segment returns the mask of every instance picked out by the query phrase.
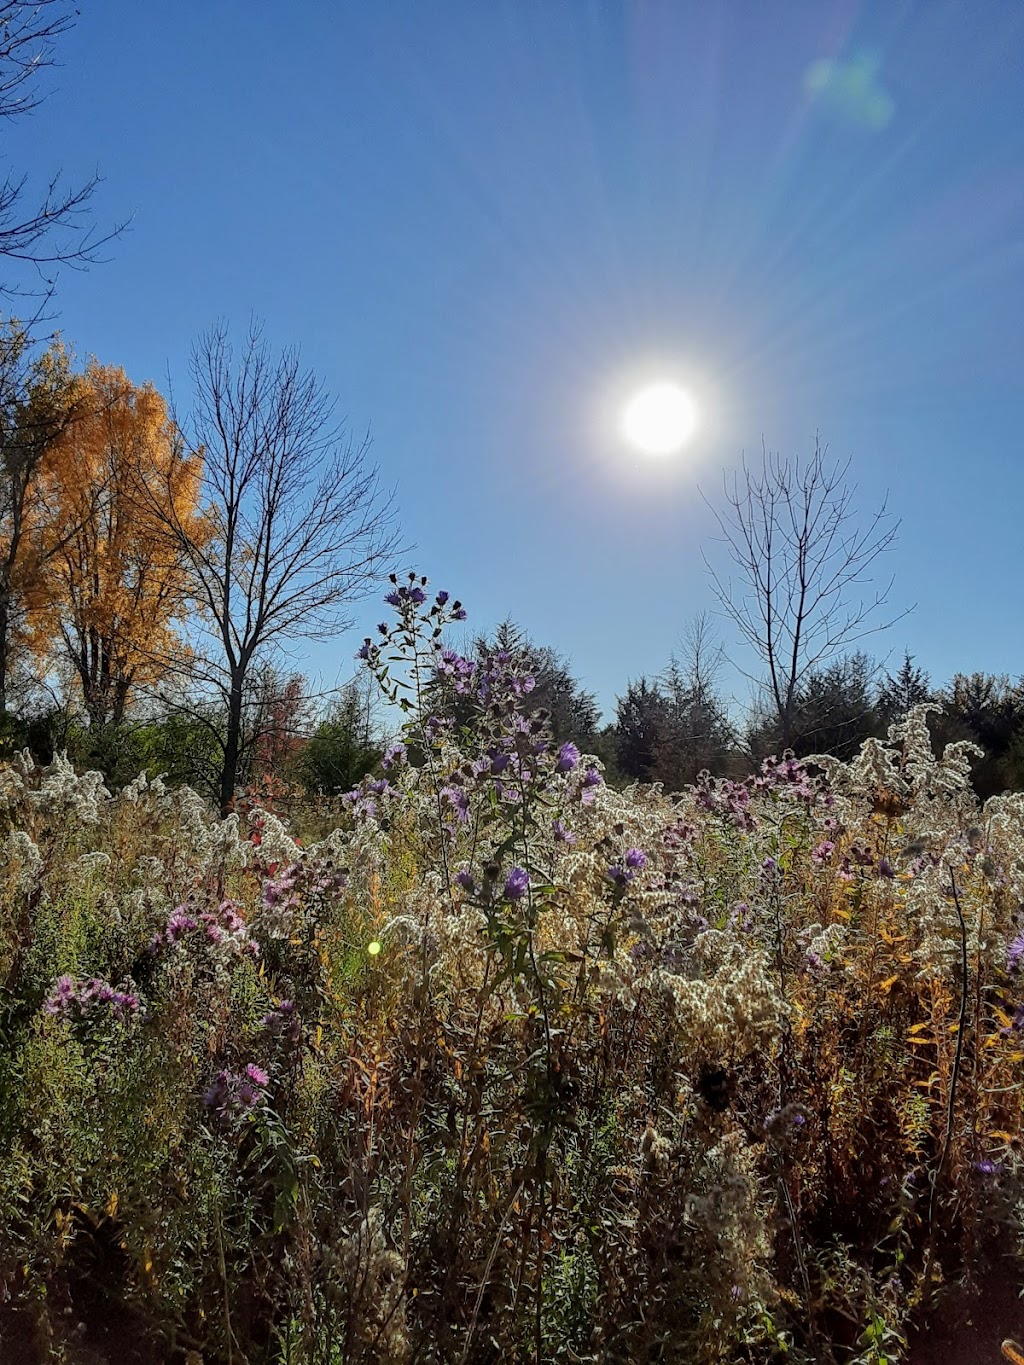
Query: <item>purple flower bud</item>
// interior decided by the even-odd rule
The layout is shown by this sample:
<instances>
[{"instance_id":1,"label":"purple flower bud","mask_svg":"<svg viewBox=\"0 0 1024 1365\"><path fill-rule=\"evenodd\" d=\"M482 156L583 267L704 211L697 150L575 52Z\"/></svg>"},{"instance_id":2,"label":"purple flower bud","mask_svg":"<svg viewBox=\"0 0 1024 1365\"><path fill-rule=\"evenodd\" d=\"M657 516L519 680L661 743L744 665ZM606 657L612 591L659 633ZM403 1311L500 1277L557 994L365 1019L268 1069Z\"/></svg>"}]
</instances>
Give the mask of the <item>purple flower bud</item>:
<instances>
[{"instance_id":1,"label":"purple flower bud","mask_svg":"<svg viewBox=\"0 0 1024 1365\"><path fill-rule=\"evenodd\" d=\"M449 594L447 591L443 590L437 593L436 599L438 606L442 607L449 601Z\"/></svg>"}]
</instances>

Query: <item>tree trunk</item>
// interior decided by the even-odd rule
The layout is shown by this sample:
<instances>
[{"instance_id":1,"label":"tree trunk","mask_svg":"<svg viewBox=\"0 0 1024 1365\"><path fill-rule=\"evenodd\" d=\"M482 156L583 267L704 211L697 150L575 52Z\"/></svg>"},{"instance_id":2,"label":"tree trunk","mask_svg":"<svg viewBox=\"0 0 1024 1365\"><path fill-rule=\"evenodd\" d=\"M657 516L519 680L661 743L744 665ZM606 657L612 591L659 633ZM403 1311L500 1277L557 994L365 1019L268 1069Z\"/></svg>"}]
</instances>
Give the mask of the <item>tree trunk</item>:
<instances>
[{"instance_id":1,"label":"tree trunk","mask_svg":"<svg viewBox=\"0 0 1024 1365\"><path fill-rule=\"evenodd\" d=\"M242 679L236 676L232 681L229 696L226 731L220 783L220 808L222 816L226 816L233 808L241 748L242 708Z\"/></svg>"},{"instance_id":2,"label":"tree trunk","mask_svg":"<svg viewBox=\"0 0 1024 1365\"><path fill-rule=\"evenodd\" d=\"M9 663L9 657L10 612L7 598L5 594L0 600L0 719L6 716L7 708L7 678Z\"/></svg>"}]
</instances>

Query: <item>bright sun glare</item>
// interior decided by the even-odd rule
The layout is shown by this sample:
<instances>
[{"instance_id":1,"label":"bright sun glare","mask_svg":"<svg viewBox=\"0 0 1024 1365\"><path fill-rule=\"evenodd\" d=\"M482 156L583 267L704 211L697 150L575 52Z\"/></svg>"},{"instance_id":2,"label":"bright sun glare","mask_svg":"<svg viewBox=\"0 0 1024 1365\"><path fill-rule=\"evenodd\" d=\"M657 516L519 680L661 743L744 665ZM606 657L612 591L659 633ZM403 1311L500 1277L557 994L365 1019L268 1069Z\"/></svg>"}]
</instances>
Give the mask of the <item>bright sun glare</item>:
<instances>
[{"instance_id":1,"label":"bright sun glare","mask_svg":"<svg viewBox=\"0 0 1024 1365\"><path fill-rule=\"evenodd\" d=\"M697 423L697 411L691 395L684 389L672 382L660 382L644 388L634 395L623 411L623 431L630 443L645 453L655 455L672 454L686 444L694 433Z\"/></svg>"}]
</instances>

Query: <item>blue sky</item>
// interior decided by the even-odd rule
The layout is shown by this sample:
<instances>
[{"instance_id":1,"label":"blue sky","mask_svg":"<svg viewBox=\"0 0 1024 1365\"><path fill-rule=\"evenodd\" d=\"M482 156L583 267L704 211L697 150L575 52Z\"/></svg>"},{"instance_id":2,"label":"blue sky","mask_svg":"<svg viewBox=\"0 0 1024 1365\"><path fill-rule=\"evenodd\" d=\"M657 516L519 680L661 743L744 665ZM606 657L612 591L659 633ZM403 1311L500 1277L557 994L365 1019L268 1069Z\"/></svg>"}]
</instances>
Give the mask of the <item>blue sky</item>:
<instances>
[{"instance_id":1,"label":"blue sky","mask_svg":"<svg viewBox=\"0 0 1024 1365\"><path fill-rule=\"evenodd\" d=\"M393 485L415 565L465 600L475 627L510 616L565 653L608 711L629 677L660 670L694 613L713 605L701 551L716 555L713 522L697 486L714 495L744 449L806 453L819 429L836 454L849 457L865 508L887 495L905 524L890 563L896 605L918 605L877 647L913 653L940 680L958 669L1022 672L1021 510L1024 505L1024 121L1020 80L1024 7L1010 3L721 3L352 0L179 0L173 6L94 0L62 43L54 94L30 121L4 131L11 165L106 178L95 204L99 224L133 216L106 264L60 278L60 326L77 348L186 396L190 339L216 318L263 317L271 341L296 343L337 394L354 430L370 428L384 480ZM704 413L703 431L684 455L657 463L628 451L617 432L618 407L635 383L665 375L690 385ZM316 650L312 665L330 678L350 673L360 630Z\"/></svg>"}]
</instances>

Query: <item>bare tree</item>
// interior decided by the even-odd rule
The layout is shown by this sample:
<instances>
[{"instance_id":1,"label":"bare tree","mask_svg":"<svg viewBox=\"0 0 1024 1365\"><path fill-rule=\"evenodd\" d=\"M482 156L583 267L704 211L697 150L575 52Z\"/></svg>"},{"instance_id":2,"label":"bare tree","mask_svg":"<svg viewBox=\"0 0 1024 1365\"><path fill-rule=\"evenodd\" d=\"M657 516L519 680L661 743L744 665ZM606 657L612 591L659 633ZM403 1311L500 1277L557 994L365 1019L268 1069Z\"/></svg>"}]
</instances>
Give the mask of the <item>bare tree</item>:
<instances>
[{"instance_id":1,"label":"bare tree","mask_svg":"<svg viewBox=\"0 0 1024 1365\"><path fill-rule=\"evenodd\" d=\"M388 569L398 549L390 495L381 494L377 469L367 463L368 440L353 444L335 420L335 405L320 379L302 367L294 349L274 355L254 324L236 355L224 326L213 327L193 348L191 372L195 396L191 420L183 424L182 460L192 451L202 453L206 535L197 535L194 522L180 519L168 490L152 490L154 505L161 511L191 574L199 628L205 625L207 640L197 638L188 657L167 662L221 698L224 714L220 798L222 811L231 809L241 762L259 730L244 723L251 671L289 641L332 637L350 624L345 607L364 596Z\"/></svg>"},{"instance_id":2,"label":"bare tree","mask_svg":"<svg viewBox=\"0 0 1024 1365\"><path fill-rule=\"evenodd\" d=\"M0 256L34 265L43 279L42 293L52 293L54 282L45 267L61 264L84 266L96 261L101 248L119 234L121 227L100 235L88 226L88 207L100 179L95 174L77 186L65 184L58 173L33 198L27 176L10 171L0 181ZM78 12L71 0L0 0L0 120L12 121L35 110L45 97L38 80L43 71L55 65L55 41L70 29ZM19 293L6 283L0 283L0 293Z\"/></svg>"},{"instance_id":3,"label":"bare tree","mask_svg":"<svg viewBox=\"0 0 1024 1365\"><path fill-rule=\"evenodd\" d=\"M888 626L895 618L879 620L878 613L888 600L893 580L876 587L871 574L879 557L893 546L900 524L887 510L886 502L865 521L859 520L854 503L855 487L847 483L850 461L832 461L818 438L809 461L763 452L760 466L752 469L745 459L739 472L723 478L724 508L712 508L735 572L722 574L705 559L715 593L724 612L759 659L767 677L764 681L783 747L791 746L801 685L816 668L857 641Z\"/></svg>"}]
</instances>

